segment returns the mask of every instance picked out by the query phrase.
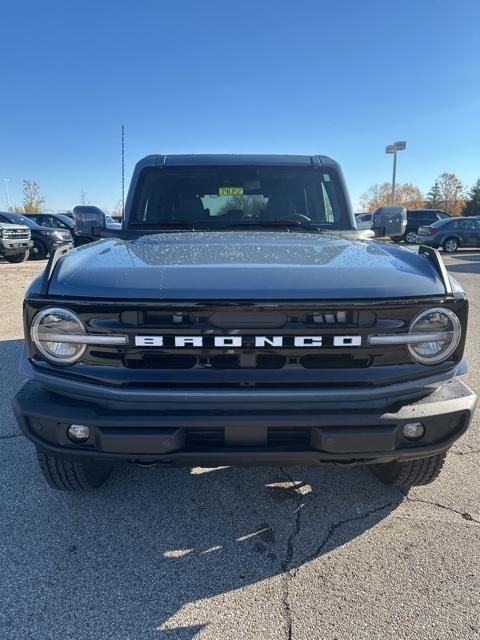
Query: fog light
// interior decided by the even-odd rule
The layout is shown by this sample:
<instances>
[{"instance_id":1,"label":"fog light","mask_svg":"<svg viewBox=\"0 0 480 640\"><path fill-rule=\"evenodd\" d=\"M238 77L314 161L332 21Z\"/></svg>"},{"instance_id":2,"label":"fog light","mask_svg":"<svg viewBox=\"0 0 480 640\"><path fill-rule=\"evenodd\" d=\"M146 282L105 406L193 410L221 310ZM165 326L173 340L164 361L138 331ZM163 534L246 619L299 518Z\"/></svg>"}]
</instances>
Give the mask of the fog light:
<instances>
[{"instance_id":1,"label":"fog light","mask_svg":"<svg viewBox=\"0 0 480 640\"><path fill-rule=\"evenodd\" d=\"M403 429L403 433L406 438L414 440L420 439L425 433L425 429L424 425L420 422L409 422L404 425Z\"/></svg>"},{"instance_id":2,"label":"fog light","mask_svg":"<svg viewBox=\"0 0 480 640\"><path fill-rule=\"evenodd\" d=\"M79 443L85 442L89 438L90 434L90 430L88 426L84 425L76 424L71 424L67 429L67 434L70 440L74 442Z\"/></svg>"}]
</instances>

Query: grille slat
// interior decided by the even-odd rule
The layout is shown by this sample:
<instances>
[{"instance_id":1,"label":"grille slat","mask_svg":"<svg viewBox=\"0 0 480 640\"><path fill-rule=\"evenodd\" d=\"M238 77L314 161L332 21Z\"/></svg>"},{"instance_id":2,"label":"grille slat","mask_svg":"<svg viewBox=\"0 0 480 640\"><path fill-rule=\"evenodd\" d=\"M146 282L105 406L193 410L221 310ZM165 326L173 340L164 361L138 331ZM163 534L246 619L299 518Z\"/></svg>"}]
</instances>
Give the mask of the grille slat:
<instances>
[{"instance_id":1,"label":"grille slat","mask_svg":"<svg viewBox=\"0 0 480 640\"><path fill-rule=\"evenodd\" d=\"M8 239L23 239L27 240L30 239L30 232L26 230L21 230L3 229L3 238Z\"/></svg>"}]
</instances>

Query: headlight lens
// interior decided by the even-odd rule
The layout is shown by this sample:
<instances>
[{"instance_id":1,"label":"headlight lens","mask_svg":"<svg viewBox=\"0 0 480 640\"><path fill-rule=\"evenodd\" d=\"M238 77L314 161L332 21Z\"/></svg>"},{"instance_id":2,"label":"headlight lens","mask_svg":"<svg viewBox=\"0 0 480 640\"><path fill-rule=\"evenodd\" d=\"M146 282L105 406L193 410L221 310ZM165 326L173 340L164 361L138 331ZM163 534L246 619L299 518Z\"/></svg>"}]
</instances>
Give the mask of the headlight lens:
<instances>
[{"instance_id":1,"label":"headlight lens","mask_svg":"<svg viewBox=\"0 0 480 640\"><path fill-rule=\"evenodd\" d=\"M440 308L433 308L424 311L417 315L410 326L409 332L417 334L424 332L426 333L439 332L445 334L440 340L412 343L407 346L410 354L414 360L422 364L437 364L445 360L452 355L459 343L461 336L461 325L459 319L456 314L448 309Z\"/></svg>"},{"instance_id":2,"label":"headlight lens","mask_svg":"<svg viewBox=\"0 0 480 640\"><path fill-rule=\"evenodd\" d=\"M55 308L48 308L39 312L34 318L31 329L32 340L38 350L46 359L57 364L70 364L79 360L85 351L87 345L71 342L72 335L85 334L86 330L82 322L78 316L67 309ZM65 335L66 341L61 340L62 333Z\"/></svg>"}]
</instances>

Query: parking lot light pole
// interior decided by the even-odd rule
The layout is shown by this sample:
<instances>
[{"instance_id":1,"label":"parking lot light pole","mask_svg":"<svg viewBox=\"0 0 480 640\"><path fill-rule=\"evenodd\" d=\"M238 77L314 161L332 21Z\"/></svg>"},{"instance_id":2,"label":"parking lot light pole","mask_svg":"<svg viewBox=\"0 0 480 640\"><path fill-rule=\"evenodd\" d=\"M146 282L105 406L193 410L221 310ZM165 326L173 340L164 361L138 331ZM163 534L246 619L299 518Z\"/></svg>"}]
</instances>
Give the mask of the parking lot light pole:
<instances>
[{"instance_id":1,"label":"parking lot light pole","mask_svg":"<svg viewBox=\"0 0 480 640\"><path fill-rule=\"evenodd\" d=\"M392 179L391 202L392 206L395 202L396 188L396 176L397 156L397 152L406 148L406 141L397 141L396 143L386 146L385 151L388 154L393 154L393 172Z\"/></svg>"},{"instance_id":2,"label":"parking lot light pole","mask_svg":"<svg viewBox=\"0 0 480 640\"><path fill-rule=\"evenodd\" d=\"M9 190L8 184L9 182L9 178L3 178L5 185L6 196L7 198L8 211L10 211L11 208Z\"/></svg>"}]
</instances>

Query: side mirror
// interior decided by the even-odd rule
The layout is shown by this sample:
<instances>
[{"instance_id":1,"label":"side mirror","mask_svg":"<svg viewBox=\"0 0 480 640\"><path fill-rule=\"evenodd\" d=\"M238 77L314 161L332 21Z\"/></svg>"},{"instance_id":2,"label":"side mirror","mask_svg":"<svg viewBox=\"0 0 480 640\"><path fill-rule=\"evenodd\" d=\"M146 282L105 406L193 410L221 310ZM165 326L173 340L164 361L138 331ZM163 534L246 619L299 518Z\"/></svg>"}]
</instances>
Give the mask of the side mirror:
<instances>
[{"instance_id":1,"label":"side mirror","mask_svg":"<svg viewBox=\"0 0 480 640\"><path fill-rule=\"evenodd\" d=\"M384 206L376 210L373 216L372 229L377 237L383 237L402 236L405 231L407 223L407 213L405 207L401 206Z\"/></svg>"},{"instance_id":2,"label":"side mirror","mask_svg":"<svg viewBox=\"0 0 480 640\"><path fill-rule=\"evenodd\" d=\"M84 205L76 206L73 210L75 225L75 230L77 234L84 236L89 236L93 238L101 237L101 233L106 227L106 220L104 212L96 206Z\"/></svg>"}]
</instances>

